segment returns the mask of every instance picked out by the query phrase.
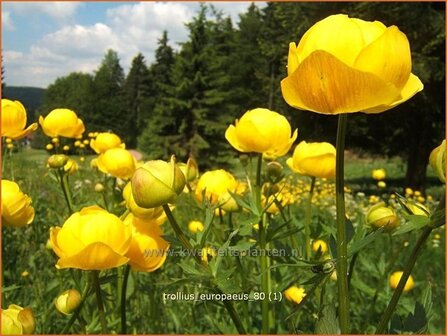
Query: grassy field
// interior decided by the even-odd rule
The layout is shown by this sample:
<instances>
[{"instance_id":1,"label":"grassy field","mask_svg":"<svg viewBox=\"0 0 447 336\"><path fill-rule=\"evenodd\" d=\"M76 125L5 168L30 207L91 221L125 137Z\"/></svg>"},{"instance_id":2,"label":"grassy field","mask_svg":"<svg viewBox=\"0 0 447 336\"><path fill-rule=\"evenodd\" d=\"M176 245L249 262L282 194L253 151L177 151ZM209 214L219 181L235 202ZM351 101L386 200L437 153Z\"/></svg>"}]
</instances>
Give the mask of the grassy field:
<instances>
[{"instance_id":1,"label":"grassy field","mask_svg":"<svg viewBox=\"0 0 447 336\"><path fill-rule=\"evenodd\" d=\"M47 153L41 150L25 149L10 156L6 154L3 161L3 179L14 179L32 199L36 214L33 224L24 229L2 228L2 300L4 309L10 304L30 306L35 313L37 324L36 333L60 333L70 318L55 311L53 302L58 294L69 288L81 290L85 282L85 272L77 270L59 270L55 269L56 255L46 247L50 227L64 224L68 212L61 189L46 167ZM190 269L190 261L177 255L168 257L162 268L152 273L131 272L128 289L128 333L233 333L237 332L220 301L165 300L163 293L210 293L209 282L185 270ZM387 283L391 272L401 269L417 239L417 230L397 236L383 234L359 252L352 269L350 308L353 333L373 333L382 313L393 293ZM398 306L396 318L404 320L415 311L416 301L424 307L425 319L429 321L423 333L443 334L445 330L445 236L443 227L432 234L414 268L415 289L404 294ZM365 214L371 203L367 197L374 195L388 200L391 191L403 192L404 162L399 158L360 159L348 156L346 165L347 186L353 191L347 193L347 206L354 229L359 236L365 230ZM285 300L271 302L275 325L275 333L314 332L320 313L327 307L336 306L336 282L329 279L326 284L316 290L293 318L286 320L287 316L296 309L296 305ZM95 183L103 183L109 191L106 196L114 206L113 211L118 214L124 211L119 192L112 189L113 181L90 167L91 156L86 156L84 163L76 156L80 169L69 180L76 209L95 204L104 206L103 195L94 191ZM233 284L245 294L259 292L259 267L255 256L241 258L224 258L218 271L216 281L221 281L220 285ZM330 233L334 232L334 206L333 183L321 181L312 210L312 223L311 238L329 241ZM291 284L299 284L310 292L315 274L307 267L299 268L290 266L272 269L273 292L282 292ZM236 228L246 228L251 219L245 212L231 217L227 214L214 219L209 245L217 247L224 245L230 231L230 225ZM110 276L103 286L109 333L119 332L119 310L115 295L117 275L113 270L102 273L104 279ZM249 333L259 333L261 322L260 303L255 301L236 301L235 307ZM185 231L188 222L193 219L204 220L204 212L189 194L183 194L177 204L174 214ZM100 327L93 296L87 300L79 320L70 332L100 333ZM288 208L285 215L290 223L299 229L304 225L306 192L302 192L302 197ZM434 198L425 204L432 209L442 191L442 184L434 179L434 173L429 169L427 194ZM384 168L387 173L387 187L379 190L371 175L371 169ZM250 246L257 237L254 229L246 234L236 236L235 246ZM290 234L285 234L272 241L272 247L290 249ZM273 264L291 264L297 261L287 256L272 260ZM270 217L272 227L279 227L284 219L278 214ZM308 178L293 178L289 184L302 185L305 191ZM168 240L174 233L167 223L162 226ZM171 239L171 249L176 247L176 241ZM304 243L298 231L298 243ZM224 272L234 268L230 275ZM243 173L239 166L234 170ZM191 239L195 236L188 232Z\"/></svg>"}]
</instances>

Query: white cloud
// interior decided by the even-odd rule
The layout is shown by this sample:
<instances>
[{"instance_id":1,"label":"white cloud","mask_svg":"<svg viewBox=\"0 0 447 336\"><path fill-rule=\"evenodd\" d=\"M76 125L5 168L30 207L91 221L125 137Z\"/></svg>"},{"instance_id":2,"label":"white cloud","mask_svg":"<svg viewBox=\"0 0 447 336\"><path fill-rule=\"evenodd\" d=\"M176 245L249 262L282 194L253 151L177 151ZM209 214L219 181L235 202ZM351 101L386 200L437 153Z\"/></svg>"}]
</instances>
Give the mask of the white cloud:
<instances>
[{"instance_id":1,"label":"white cloud","mask_svg":"<svg viewBox=\"0 0 447 336\"><path fill-rule=\"evenodd\" d=\"M14 27L13 21L11 17L11 13L8 11L6 11L2 10L1 17L2 24L2 28L8 30L12 30L16 29Z\"/></svg>"},{"instance_id":2,"label":"white cloud","mask_svg":"<svg viewBox=\"0 0 447 336\"><path fill-rule=\"evenodd\" d=\"M10 50L4 52L4 60L6 71L6 83L10 85L22 85L44 87L53 82L57 77L64 76L74 71L93 72L99 65L103 56L108 49L113 49L117 51L125 71L128 71L132 60L138 52L143 52L149 64L153 59L156 47L163 30L167 30L171 45L175 47L178 43L186 40L188 35L185 25L197 14L199 7L199 2L143 2L135 4L127 4L108 9L106 13L107 22L86 26L77 24L65 25L56 31L46 35L32 45L27 53L21 53ZM51 3L18 3L9 3L8 9L17 13L24 13L30 11L38 11L59 20L73 16L80 3L55 2ZM238 3L214 2L214 6L218 9L222 9L224 13L232 15L234 22L239 12L244 12L251 3L247 2Z\"/></svg>"},{"instance_id":3,"label":"white cloud","mask_svg":"<svg viewBox=\"0 0 447 336\"><path fill-rule=\"evenodd\" d=\"M47 15L51 17L57 21L61 21L71 18L82 3L80 2L53 1L49 2L21 2L5 2L3 6L12 12L23 15L27 15L31 14L36 15L43 14Z\"/></svg>"}]
</instances>

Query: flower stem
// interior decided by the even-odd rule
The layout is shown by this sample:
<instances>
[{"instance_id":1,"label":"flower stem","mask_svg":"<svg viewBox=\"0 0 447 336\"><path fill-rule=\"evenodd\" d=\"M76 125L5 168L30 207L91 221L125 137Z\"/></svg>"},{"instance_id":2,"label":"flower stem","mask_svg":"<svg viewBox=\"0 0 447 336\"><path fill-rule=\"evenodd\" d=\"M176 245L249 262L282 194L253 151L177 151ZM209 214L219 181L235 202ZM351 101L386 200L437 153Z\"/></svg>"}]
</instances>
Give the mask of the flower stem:
<instances>
[{"instance_id":1,"label":"flower stem","mask_svg":"<svg viewBox=\"0 0 447 336\"><path fill-rule=\"evenodd\" d=\"M349 293L347 277L348 264L347 261L347 242L346 237L345 214L344 185L344 157L345 139L347 120L347 114L339 114L336 144L336 212L337 234L337 277L338 291L339 313L339 320L341 332L343 334L349 334Z\"/></svg>"},{"instance_id":2,"label":"flower stem","mask_svg":"<svg viewBox=\"0 0 447 336\"><path fill-rule=\"evenodd\" d=\"M408 279L415 264L417 258L420 252L422 247L426 241L433 229L429 227L425 227L423 231L419 237L413 250L407 262L404 267L404 270L402 276L384 313L383 314L378 327L375 334L383 334L388 323L392 316Z\"/></svg>"},{"instance_id":3,"label":"flower stem","mask_svg":"<svg viewBox=\"0 0 447 336\"><path fill-rule=\"evenodd\" d=\"M73 209L74 209L70 193L67 174L63 171L63 168L62 168L58 170L58 171L60 179L60 183L70 215L74 213Z\"/></svg>"},{"instance_id":4,"label":"flower stem","mask_svg":"<svg viewBox=\"0 0 447 336\"><path fill-rule=\"evenodd\" d=\"M197 264L204 266L205 264L197 253L194 252L192 246L180 227L167 204L165 204L162 206L170 224L183 247L190 253L192 253L195 260ZM234 307L232 302L224 300L224 305L228 312L236 328L240 334L246 334L245 329ZM224 294L221 290L215 287L214 291L219 294Z\"/></svg>"},{"instance_id":5,"label":"flower stem","mask_svg":"<svg viewBox=\"0 0 447 336\"><path fill-rule=\"evenodd\" d=\"M94 290L95 288L96 297L98 308L98 312L102 330L102 333L105 334L107 333L107 324L105 316L104 306L102 298L99 280L99 271L92 271L93 284Z\"/></svg>"},{"instance_id":6,"label":"flower stem","mask_svg":"<svg viewBox=\"0 0 447 336\"><path fill-rule=\"evenodd\" d=\"M122 287L121 294L121 302L120 306L121 314L121 334L126 334L127 332L126 319L126 299L127 285L130 272L130 266L126 264L124 271Z\"/></svg>"},{"instance_id":7,"label":"flower stem","mask_svg":"<svg viewBox=\"0 0 447 336\"><path fill-rule=\"evenodd\" d=\"M311 254L310 233L310 226L312 218L312 201L314 190L316 177L311 177L311 182L309 194L306 207L306 215L304 223L305 235L306 256L308 260L309 259L311 258Z\"/></svg>"}]
</instances>

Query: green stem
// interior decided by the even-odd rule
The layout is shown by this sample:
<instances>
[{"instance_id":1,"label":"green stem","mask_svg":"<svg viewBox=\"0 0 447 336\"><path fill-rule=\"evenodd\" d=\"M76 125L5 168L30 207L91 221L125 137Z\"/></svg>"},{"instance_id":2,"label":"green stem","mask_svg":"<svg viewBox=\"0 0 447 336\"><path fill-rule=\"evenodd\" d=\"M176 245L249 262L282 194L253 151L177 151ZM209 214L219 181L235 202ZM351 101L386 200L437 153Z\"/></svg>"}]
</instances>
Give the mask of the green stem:
<instances>
[{"instance_id":1,"label":"green stem","mask_svg":"<svg viewBox=\"0 0 447 336\"><path fill-rule=\"evenodd\" d=\"M178 224L169 207L167 204L165 204L162 206L170 224L173 229L183 248L186 249L188 254L192 254L197 263L203 265L203 262L200 257L194 250L188 239Z\"/></svg>"},{"instance_id":2,"label":"green stem","mask_svg":"<svg viewBox=\"0 0 447 336\"><path fill-rule=\"evenodd\" d=\"M261 185L261 179L262 161L262 153L259 153L257 157L258 157L257 161L256 178L256 185L259 189L260 191Z\"/></svg>"},{"instance_id":3,"label":"green stem","mask_svg":"<svg viewBox=\"0 0 447 336\"><path fill-rule=\"evenodd\" d=\"M73 209L74 209L70 193L68 182L68 178L67 174L63 171L63 168L60 168L58 171L59 174L61 187L64 195L65 199L70 215L74 213Z\"/></svg>"},{"instance_id":4,"label":"green stem","mask_svg":"<svg viewBox=\"0 0 447 336\"><path fill-rule=\"evenodd\" d=\"M418 239L414 248L411 254L404 267L403 273L401 278L385 311L383 314L375 334L383 334L392 316L408 279L414 266L422 247L428 238L433 229L430 227L425 227Z\"/></svg>"},{"instance_id":5,"label":"green stem","mask_svg":"<svg viewBox=\"0 0 447 336\"><path fill-rule=\"evenodd\" d=\"M306 215L304 223L305 235L305 241L306 255L307 259L311 259L311 254L310 233L310 226L312 218L312 201L314 190L316 177L311 177L311 183L310 188L309 195L306 206Z\"/></svg>"},{"instance_id":6,"label":"green stem","mask_svg":"<svg viewBox=\"0 0 447 336\"><path fill-rule=\"evenodd\" d=\"M192 253L195 260L197 264L204 266L206 265L202 260L198 254L194 251L192 246L187 238L179 226L168 205L166 203L162 206L170 224L174 231L177 237L181 243L183 248L184 248L190 253ZM242 324L238 315L236 312L232 302L224 300L224 305L237 329L240 334L246 334L245 328ZM216 288L215 292L219 294L223 294L220 289Z\"/></svg>"},{"instance_id":7,"label":"green stem","mask_svg":"<svg viewBox=\"0 0 447 336\"><path fill-rule=\"evenodd\" d=\"M85 286L81 295L81 300L79 305L73 313L73 314L67 324L62 331L61 334L66 334L69 330L73 324L74 322L78 317L85 301L89 295L92 288L90 282L88 281Z\"/></svg>"},{"instance_id":8,"label":"green stem","mask_svg":"<svg viewBox=\"0 0 447 336\"><path fill-rule=\"evenodd\" d=\"M105 334L107 333L107 324L105 316L104 306L102 298L99 280L99 271L92 271L93 284L94 290L95 288L96 297L98 308L98 312L102 330L102 333Z\"/></svg>"},{"instance_id":9,"label":"green stem","mask_svg":"<svg viewBox=\"0 0 447 336\"><path fill-rule=\"evenodd\" d=\"M125 267L122 286L121 295L121 302L120 306L121 314L121 334L126 334L127 332L126 319L126 296L128 279L130 272L130 267L131 266L127 265Z\"/></svg>"},{"instance_id":10,"label":"green stem","mask_svg":"<svg viewBox=\"0 0 447 336\"><path fill-rule=\"evenodd\" d=\"M347 120L347 114L339 114L336 144L336 212L337 234L337 277L338 291L339 313L339 320L341 332L343 334L349 334L349 293L347 275L348 268L347 257L347 242L346 237L345 214L344 185L344 157L345 139Z\"/></svg>"}]
</instances>

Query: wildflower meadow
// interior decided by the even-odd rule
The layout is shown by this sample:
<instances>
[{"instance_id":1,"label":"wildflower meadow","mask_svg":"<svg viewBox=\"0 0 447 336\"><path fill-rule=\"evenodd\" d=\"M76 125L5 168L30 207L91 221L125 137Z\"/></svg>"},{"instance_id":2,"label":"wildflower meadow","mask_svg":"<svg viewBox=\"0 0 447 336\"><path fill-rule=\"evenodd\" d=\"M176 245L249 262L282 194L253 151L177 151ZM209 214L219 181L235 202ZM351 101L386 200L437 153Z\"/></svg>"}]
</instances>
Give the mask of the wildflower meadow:
<instances>
[{"instance_id":1,"label":"wildflower meadow","mask_svg":"<svg viewBox=\"0 0 447 336\"><path fill-rule=\"evenodd\" d=\"M258 9L254 3L241 15L237 27L208 2L187 25L190 39L175 50L170 47L166 31L160 39L154 62L149 68L139 53L125 77L115 51L109 49L95 74L73 73L50 84L33 116L24 100L7 95L8 70L6 66L1 111L2 159L2 303L1 334L445 334L445 70L431 65L444 62L445 8L428 3L275 3ZM415 12L421 22L413 22Z\"/></svg>"}]
</instances>

